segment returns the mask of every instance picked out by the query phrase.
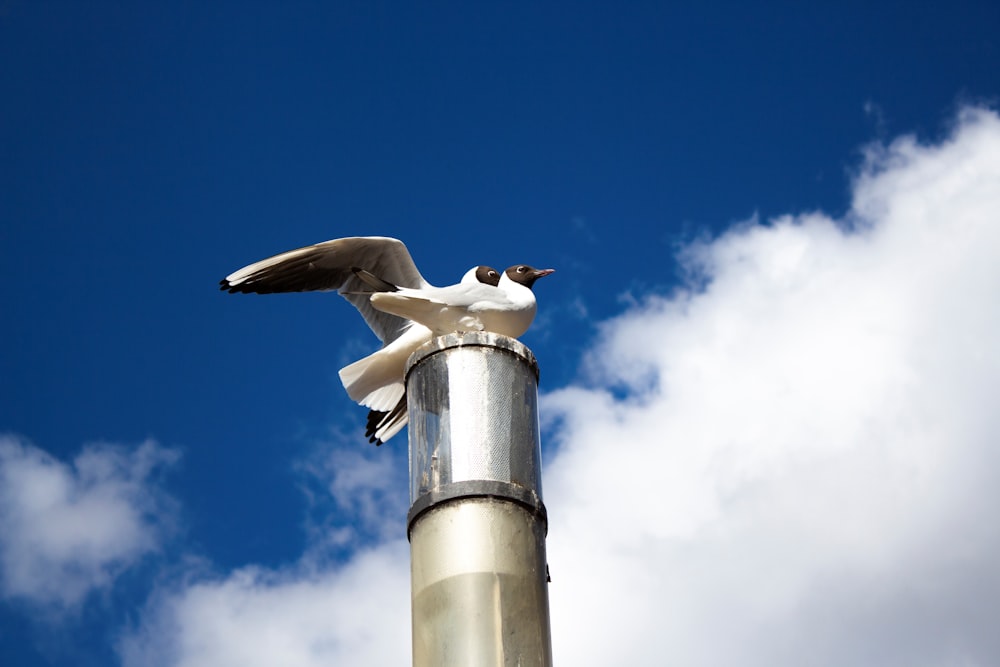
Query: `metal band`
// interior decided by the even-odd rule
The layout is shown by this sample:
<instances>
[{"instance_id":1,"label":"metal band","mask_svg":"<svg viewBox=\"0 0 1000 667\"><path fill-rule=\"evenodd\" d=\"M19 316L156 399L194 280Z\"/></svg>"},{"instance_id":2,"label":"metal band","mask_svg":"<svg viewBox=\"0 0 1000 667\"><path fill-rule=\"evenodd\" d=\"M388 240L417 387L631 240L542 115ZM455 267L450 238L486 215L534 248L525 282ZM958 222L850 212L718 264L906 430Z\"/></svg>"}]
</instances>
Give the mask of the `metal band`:
<instances>
[{"instance_id":1,"label":"metal band","mask_svg":"<svg viewBox=\"0 0 1000 667\"><path fill-rule=\"evenodd\" d=\"M517 340L497 333L482 331L484 332L456 332L437 337L421 346L410 355L405 368L405 375L408 379L410 372L422 359L442 351L453 348L469 346L488 347L504 351L521 358L532 369L537 384L539 377L539 369L537 361L534 355L524 344Z\"/></svg>"},{"instance_id":2,"label":"metal band","mask_svg":"<svg viewBox=\"0 0 1000 667\"><path fill-rule=\"evenodd\" d=\"M545 534L547 535L547 512L544 504L535 492L520 486L506 482L487 480L466 480L446 484L421 496L414 502L409 510L407 520L407 537L409 538L414 523L421 515L440 504L460 499L473 498L490 498L510 501L523 507L533 514L542 522Z\"/></svg>"}]
</instances>

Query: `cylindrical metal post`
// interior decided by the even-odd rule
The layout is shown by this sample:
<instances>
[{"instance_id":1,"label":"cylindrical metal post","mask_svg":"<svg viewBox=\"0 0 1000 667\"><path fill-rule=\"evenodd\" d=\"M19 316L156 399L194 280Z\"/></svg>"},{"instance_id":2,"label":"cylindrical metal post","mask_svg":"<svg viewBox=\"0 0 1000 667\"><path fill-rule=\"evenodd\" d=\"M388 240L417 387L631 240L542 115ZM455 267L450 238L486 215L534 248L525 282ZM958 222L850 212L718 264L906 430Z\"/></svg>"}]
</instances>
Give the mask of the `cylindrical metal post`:
<instances>
[{"instance_id":1,"label":"cylindrical metal post","mask_svg":"<svg viewBox=\"0 0 1000 667\"><path fill-rule=\"evenodd\" d=\"M409 412L410 498L408 527L411 549L413 667L450 667L551 666L551 654L545 549L547 518L541 498L541 467L537 404L538 366L531 351L518 341L490 332L446 334L414 352L407 366L407 396Z\"/></svg>"}]
</instances>

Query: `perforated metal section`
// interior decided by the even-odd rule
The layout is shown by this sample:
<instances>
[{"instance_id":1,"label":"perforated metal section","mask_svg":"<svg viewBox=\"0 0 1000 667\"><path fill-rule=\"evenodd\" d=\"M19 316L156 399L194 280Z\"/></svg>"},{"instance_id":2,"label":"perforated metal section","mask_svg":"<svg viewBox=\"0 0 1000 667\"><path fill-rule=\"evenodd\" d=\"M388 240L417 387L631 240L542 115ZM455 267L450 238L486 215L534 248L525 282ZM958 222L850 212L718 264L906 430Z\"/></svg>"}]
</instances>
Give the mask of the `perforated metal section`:
<instances>
[{"instance_id":1,"label":"perforated metal section","mask_svg":"<svg viewBox=\"0 0 1000 667\"><path fill-rule=\"evenodd\" d=\"M451 334L435 340L416 352L410 361L407 385L409 412L411 503L422 495L453 482L471 480L487 480L507 482L532 490L541 498L540 445L537 411L537 366L529 350L515 340L489 333Z\"/></svg>"}]
</instances>

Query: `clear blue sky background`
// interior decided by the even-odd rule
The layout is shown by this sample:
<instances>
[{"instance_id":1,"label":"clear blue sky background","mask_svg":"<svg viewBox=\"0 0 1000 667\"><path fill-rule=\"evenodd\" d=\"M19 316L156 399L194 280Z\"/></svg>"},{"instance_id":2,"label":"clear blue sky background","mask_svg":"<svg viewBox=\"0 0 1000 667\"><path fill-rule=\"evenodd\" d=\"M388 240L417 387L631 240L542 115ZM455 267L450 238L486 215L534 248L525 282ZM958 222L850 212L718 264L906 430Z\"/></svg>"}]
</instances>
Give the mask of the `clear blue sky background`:
<instances>
[{"instance_id":1,"label":"clear blue sky background","mask_svg":"<svg viewBox=\"0 0 1000 667\"><path fill-rule=\"evenodd\" d=\"M383 235L401 238L430 282L447 285L473 264L552 266L558 272L536 285L540 317L524 339L540 359L544 390L579 380L581 360L600 322L626 309L627 295L668 294L682 278L672 252L687 241L720 233L737 220L816 210L843 215L863 145L909 132L931 142L946 134L959 105L993 104L1000 90L1000 5L994 2L671 3L80 3L7 0L0 10L0 428L69 463L85 443L106 442L132 449L148 438L181 452L180 461L158 473L157 485L178 502L173 537L66 613L9 594L0 601L0 664L13 665L117 665L116 639L147 601L156 579L194 555L221 573L249 563L275 568L296 560L308 546L307 515L327 510L307 502L299 463L332 437L361 449L364 411L346 399L336 370L376 344L353 308L331 295L242 296L219 293L217 281L235 268L280 251L340 236ZM405 468L405 435L378 451Z\"/></svg>"}]
</instances>

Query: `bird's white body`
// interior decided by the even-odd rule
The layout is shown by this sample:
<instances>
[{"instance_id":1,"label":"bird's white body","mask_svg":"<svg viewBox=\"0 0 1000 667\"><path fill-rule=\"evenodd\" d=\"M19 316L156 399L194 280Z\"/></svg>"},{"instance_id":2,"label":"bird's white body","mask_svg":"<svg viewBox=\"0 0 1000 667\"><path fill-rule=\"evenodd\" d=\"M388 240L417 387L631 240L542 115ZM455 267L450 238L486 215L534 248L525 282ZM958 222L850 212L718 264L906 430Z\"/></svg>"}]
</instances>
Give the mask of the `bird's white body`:
<instances>
[{"instance_id":1,"label":"bird's white body","mask_svg":"<svg viewBox=\"0 0 1000 667\"><path fill-rule=\"evenodd\" d=\"M528 329L536 313L536 299L531 289L513 281L504 272L497 287L476 282L439 288L411 289L402 288L393 292L376 292L371 297L371 303L378 310L411 320L424 326L437 335L458 331L489 331L512 337L519 337Z\"/></svg>"}]
</instances>

